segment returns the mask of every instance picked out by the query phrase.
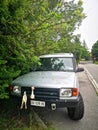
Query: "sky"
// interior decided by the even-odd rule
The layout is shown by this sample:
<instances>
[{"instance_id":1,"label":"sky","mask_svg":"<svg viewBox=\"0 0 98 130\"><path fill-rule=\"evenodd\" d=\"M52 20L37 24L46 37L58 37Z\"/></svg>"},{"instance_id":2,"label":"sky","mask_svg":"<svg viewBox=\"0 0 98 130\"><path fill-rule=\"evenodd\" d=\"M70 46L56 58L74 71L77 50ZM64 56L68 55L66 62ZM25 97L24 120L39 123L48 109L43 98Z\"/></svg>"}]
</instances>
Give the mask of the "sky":
<instances>
[{"instance_id":1,"label":"sky","mask_svg":"<svg viewBox=\"0 0 98 130\"><path fill-rule=\"evenodd\" d=\"M92 46L98 39L98 12L97 14L98 8L98 0L82 0L83 2L84 13L85 13L87 17L83 20L82 24L79 29L80 30L78 30L74 33L78 33L81 34L81 41L85 40L86 43L89 50L91 50Z\"/></svg>"}]
</instances>

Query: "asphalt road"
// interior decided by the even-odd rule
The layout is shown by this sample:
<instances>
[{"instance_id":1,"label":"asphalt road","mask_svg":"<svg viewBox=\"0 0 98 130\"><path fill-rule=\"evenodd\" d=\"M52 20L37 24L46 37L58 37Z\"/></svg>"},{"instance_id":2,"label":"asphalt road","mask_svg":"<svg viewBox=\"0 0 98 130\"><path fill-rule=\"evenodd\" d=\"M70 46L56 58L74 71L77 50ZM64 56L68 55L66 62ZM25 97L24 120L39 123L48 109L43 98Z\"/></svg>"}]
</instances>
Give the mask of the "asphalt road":
<instances>
[{"instance_id":1,"label":"asphalt road","mask_svg":"<svg viewBox=\"0 0 98 130\"><path fill-rule=\"evenodd\" d=\"M98 85L98 65L92 64L94 63L90 63L88 64L84 64L87 69L96 81Z\"/></svg>"},{"instance_id":2,"label":"asphalt road","mask_svg":"<svg viewBox=\"0 0 98 130\"><path fill-rule=\"evenodd\" d=\"M66 108L58 109L57 109L54 111L51 110L46 108L38 108L37 112L40 117L45 123L52 124L55 128L57 130L98 130L98 96L97 96L94 88L93 87L93 86L89 80L85 72L81 72L79 73L78 73L80 85L80 91L84 100L85 109L85 113L83 118L79 121L74 121L70 119L69 118L67 114L67 110Z\"/></svg>"}]
</instances>

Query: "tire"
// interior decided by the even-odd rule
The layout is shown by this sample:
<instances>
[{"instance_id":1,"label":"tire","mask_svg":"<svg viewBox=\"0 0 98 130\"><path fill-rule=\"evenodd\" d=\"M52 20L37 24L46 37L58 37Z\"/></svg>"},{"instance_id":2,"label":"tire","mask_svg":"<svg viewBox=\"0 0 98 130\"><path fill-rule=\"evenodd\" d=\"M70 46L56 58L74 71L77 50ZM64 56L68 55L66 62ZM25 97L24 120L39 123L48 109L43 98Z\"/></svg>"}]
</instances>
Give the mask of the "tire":
<instances>
[{"instance_id":1,"label":"tire","mask_svg":"<svg viewBox=\"0 0 98 130\"><path fill-rule=\"evenodd\" d=\"M79 100L76 106L76 107L67 108L68 110L68 116L71 118L69 119L75 120L79 120L83 118L84 114L84 104L83 99L80 93L79 94Z\"/></svg>"}]
</instances>

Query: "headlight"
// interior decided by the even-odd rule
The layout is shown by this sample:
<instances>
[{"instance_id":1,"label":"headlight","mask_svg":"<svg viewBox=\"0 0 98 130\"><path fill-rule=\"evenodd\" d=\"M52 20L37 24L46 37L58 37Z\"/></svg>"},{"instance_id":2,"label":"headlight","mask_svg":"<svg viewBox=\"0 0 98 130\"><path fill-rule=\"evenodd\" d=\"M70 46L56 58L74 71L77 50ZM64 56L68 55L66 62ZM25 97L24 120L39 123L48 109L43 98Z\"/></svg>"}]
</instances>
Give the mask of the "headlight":
<instances>
[{"instance_id":1,"label":"headlight","mask_svg":"<svg viewBox=\"0 0 98 130\"><path fill-rule=\"evenodd\" d=\"M20 94L21 92L21 87L19 86L14 86L13 88L13 92L17 94Z\"/></svg>"},{"instance_id":2,"label":"headlight","mask_svg":"<svg viewBox=\"0 0 98 130\"><path fill-rule=\"evenodd\" d=\"M61 89L60 92L60 98L63 99L66 97L71 97L72 95L72 90L70 89Z\"/></svg>"}]
</instances>

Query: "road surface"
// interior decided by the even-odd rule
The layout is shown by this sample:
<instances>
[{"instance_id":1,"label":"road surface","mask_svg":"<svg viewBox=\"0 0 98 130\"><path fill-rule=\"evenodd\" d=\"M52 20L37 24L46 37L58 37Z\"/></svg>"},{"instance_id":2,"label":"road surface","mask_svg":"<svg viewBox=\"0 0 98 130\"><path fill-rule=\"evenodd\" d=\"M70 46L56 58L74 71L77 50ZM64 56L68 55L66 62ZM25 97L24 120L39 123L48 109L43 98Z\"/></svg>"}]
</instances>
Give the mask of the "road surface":
<instances>
[{"instance_id":1,"label":"road surface","mask_svg":"<svg viewBox=\"0 0 98 130\"><path fill-rule=\"evenodd\" d=\"M93 77L97 83L98 85L98 65L90 63L89 64L85 64L85 66L90 73Z\"/></svg>"},{"instance_id":2,"label":"road surface","mask_svg":"<svg viewBox=\"0 0 98 130\"><path fill-rule=\"evenodd\" d=\"M94 88L93 87L93 86L89 80L85 72L81 72L79 73L78 73L80 85L80 91L83 97L84 101L85 109L85 113L83 119L82 119L79 121L74 121L70 119L69 118L67 114L67 110L66 108L58 109L57 109L54 111L51 110L46 108L38 108L37 112L40 117L45 123L52 124L55 128L57 130L98 130L98 96L97 96ZM85 66L84 64L83 66ZM90 69L90 66L89 67Z\"/></svg>"}]
</instances>

